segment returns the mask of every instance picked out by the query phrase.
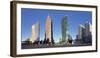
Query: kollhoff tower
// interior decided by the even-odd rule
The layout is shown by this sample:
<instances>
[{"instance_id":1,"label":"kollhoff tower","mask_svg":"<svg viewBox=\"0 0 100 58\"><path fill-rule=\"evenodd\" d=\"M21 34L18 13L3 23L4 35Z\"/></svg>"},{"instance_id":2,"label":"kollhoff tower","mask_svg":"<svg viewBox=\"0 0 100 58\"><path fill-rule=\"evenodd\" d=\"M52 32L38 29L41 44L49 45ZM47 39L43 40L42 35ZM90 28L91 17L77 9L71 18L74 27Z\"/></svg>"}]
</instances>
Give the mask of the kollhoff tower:
<instances>
[{"instance_id":1,"label":"kollhoff tower","mask_svg":"<svg viewBox=\"0 0 100 58\"><path fill-rule=\"evenodd\" d=\"M53 33L53 25L51 19L51 18L48 14L46 21L46 32L45 37L46 35L46 40L50 42L48 43L50 43L54 44Z\"/></svg>"}]
</instances>

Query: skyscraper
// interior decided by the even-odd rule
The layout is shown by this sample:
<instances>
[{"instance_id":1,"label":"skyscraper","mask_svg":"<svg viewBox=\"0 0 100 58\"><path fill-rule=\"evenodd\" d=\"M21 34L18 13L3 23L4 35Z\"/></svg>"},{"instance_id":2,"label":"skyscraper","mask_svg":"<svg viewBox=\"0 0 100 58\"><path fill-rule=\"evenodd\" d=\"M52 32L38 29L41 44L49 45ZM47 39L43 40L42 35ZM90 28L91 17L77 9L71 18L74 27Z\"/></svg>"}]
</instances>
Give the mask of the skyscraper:
<instances>
[{"instance_id":1,"label":"skyscraper","mask_svg":"<svg viewBox=\"0 0 100 58\"><path fill-rule=\"evenodd\" d=\"M83 44L83 43L87 44L85 43L90 43L90 45L92 41L91 28L91 24L90 23L86 23L83 25L79 25L78 33L77 38L78 41L76 42L80 41L79 42Z\"/></svg>"},{"instance_id":2,"label":"skyscraper","mask_svg":"<svg viewBox=\"0 0 100 58\"><path fill-rule=\"evenodd\" d=\"M53 43L54 42L53 38L53 34L52 25L53 27L52 23L51 18L48 14L46 21L46 35L45 33L46 37L46 40L49 40L50 43Z\"/></svg>"},{"instance_id":3,"label":"skyscraper","mask_svg":"<svg viewBox=\"0 0 100 58\"><path fill-rule=\"evenodd\" d=\"M92 27L91 29L91 24L87 22L84 24L84 25L86 32L85 30L86 34L85 33L86 36L90 35L91 31Z\"/></svg>"},{"instance_id":4,"label":"skyscraper","mask_svg":"<svg viewBox=\"0 0 100 58\"><path fill-rule=\"evenodd\" d=\"M51 40L52 44L55 44L53 36L53 24L51 20Z\"/></svg>"},{"instance_id":5,"label":"skyscraper","mask_svg":"<svg viewBox=\"0 0 100 58\"><path fill-rule=\"evenodd\" d=\"M35 41L39 41L40 37L39 38L40 34L40 26L39 22L36 22L35 27L36 39Z\"/></svg>"},{"instance_id":6,"label":"skyscraper","mask_svg":"<svg viewBox=\"0 0 100 58\"><path fill-rule=\"evenodd\" d=\"M92 32L91 24L88 22L84 24L85 30L85 36L84 43L92 43L92 37L91 30Z\"/></svg>"},{"instance_id":7,"label":"skyscraper","mask_svg":"<svg viewBox=\"0 0 100 58\"><path fill-rule=\"evenodd\" d=\"M78 34L78 39L81 40L85 34L85 29L84 25L79 24L81 25L79 25Z\"/></svg>"},{"instance_id":8,"label":"skyscraper","mask_svg":"<svg viewBox=\"0 0 100 58\"><path fill-rule=\"evenodd\" d=\"M64 16L62 19L61 23L62 35L62 42L67 42L68 40L68 21L67 16Z\"/></svg>"},{"instance_id":9,"label":"skyscraper","mask_svg":"<svg viewBox=\"0 0 100 58\"><path fill-rule=\"evenodd\" d=\"M33 44L35 41L39 41L40 37L39 38L40 31L40 27L39 22L36 22L36 24L33 24L32 27L32 36L30 40Z\"/></svg>"},{"instance_id":10,"label":"skyscraper","mask_svg":"<svg viewBox=\"0 0 100 58\"><path fill-rule=\"evenodd\" d=\"M30 38L30 42L33 43L34 43L35 39L35 34L36 36L35 31L35 25L33 23L32 28L32 37Z\"/></svg>"},{"instance_id":11,"label":"skyscraper","mask_svg":"<svg viewBox=\"0 0 100 58\"><path fill-rule=\"evenodd\" d=\"M79 45L83 44L83 40L85 37L85 29L84 25L80 24L78 27L78 34L76 36L75 42L74 43L78 45Z\"/></svg>"}]
</instances>

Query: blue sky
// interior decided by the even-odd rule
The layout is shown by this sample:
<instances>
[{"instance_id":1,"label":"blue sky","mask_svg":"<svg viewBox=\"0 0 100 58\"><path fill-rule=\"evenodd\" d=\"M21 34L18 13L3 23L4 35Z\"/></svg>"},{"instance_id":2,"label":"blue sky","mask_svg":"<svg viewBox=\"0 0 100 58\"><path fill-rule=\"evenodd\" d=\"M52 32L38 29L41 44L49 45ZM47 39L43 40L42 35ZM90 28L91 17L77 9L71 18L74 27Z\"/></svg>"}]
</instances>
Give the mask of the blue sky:
<instances>
[{"instance_id":1,"label":"blue sky","mask_svg":"<svg viewBox=\"0 0 100 58\"><path fill-rule=\"evenodd\" d=\"M32 29L32 25L36 23L38 20L40 23L40 40L44 40L45 26L46 20L48 15L51 16L52 19L51 19L53 23L53 36L55 41L59 41L59 40L61 37L61 21L63 17L63 16L67 16L68 20L69 27L68 25L69 29L69 32L73 39L75 39L76 36L78 32L78 28L79 24L83 24L87 22L90 22L91 24L92 20L92 13L88 11L81 11L67 10L56 10L42 9L34 9L26 8L22 8L21 11L21 20L22 18L21 24L22 22L21 27L22 41L28 39L26 38L30 38L31 37Z\"/></svg>"}]
</instances>

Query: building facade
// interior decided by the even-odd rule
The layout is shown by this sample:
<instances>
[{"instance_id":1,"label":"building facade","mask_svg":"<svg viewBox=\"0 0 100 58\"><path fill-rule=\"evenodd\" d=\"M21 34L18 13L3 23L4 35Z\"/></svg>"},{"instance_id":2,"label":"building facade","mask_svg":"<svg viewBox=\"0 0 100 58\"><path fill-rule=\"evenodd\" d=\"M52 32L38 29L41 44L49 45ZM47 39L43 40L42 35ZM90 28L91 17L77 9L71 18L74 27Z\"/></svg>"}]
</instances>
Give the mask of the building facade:
<instances>
[{"instance_id":1,"label":"building facade","mask_svg":"<svg viewBox=\"0 0 100 58\"><path fill-rule=\"evenodd\" d=\"M40 39L40 34L39 36L40 32L40 26L39 22L36 22L36 24L33 24L32 27L32 36L30 40L33 44L35 41L39 41Z\"/></svg>"},{"instance_id":2,"label":"building facade","mask_svg":"<svg viewBox=\"0 0 100 58\"><path fill-rule=\"evenodd\" d=\"M50 16L48 14L46 21L46 30L45 34L46 40L48 40L50 43L54 43L53 34L53 24Z\"/></svg>"},{"instance_id":3,"label":"building facade","mask_svg":"<svg viewBox=\"0 0 100 58\"><path fill-rule=\"evenodd\" d=\"M40 23L38 22L36 22L35 27L36 39L35 41L39 41L40 39Z\"/></svg>"},{"instance_id":4,"label":"building facade","mask_svg":"<svg viewBox=\"0 0 100 58\"><path fill-rule=\"evenodd\" d=\"M30 38L30 42L33 43L34 43L36 34L35 33L35 25L33 23L32 28L32 37Z\"/></svg>"},{"instance_id":5,"label":"building facade","mask_svg":"<svg viewBox=\"0 0 100 58\"><path fill-rule=\"evenodd\" d=\"M92 43L92 35L91 30L92 32L92 27L90 23L88 22L84 24L85 28L85 36L83 37L85 37L83 41L85 42L83 43Z\"/></svg>"},{"instance_id":6,"label":"building facade","mask_svg":"<svg viewBox=\"0 0 100 58\"><path fill-rule=\"evenodd\" d=\"M78 34L78 39L80 40L84 37L85 33L85 29L84 25L79 25Z\"/></svg>"},{"instance_id":7,"label":"building facade","mask_svg":"<svg viewBox=\"0 0 100 58\"><path fill-rule=\"evenodd\" d=\"M79 25L78 31L78 35L76 37L77 42L76 40L76 42L80 44L88 44L86 43L91 44L92 42L92 37L91 30L92 32L91 24L90 23L86 23L82 25Z\"/></svg>"},{"instance_id":8,"label":"building facade","mask_svg":"<svg viewBox=\"0 0 100 58\"><path fill-rule=\"evenodd\" d=\"M62 36L62 42L67 42L68 40L68 21L67 16L64 16L62 19L61 24Z\"/></svg>"}]
</instances>

